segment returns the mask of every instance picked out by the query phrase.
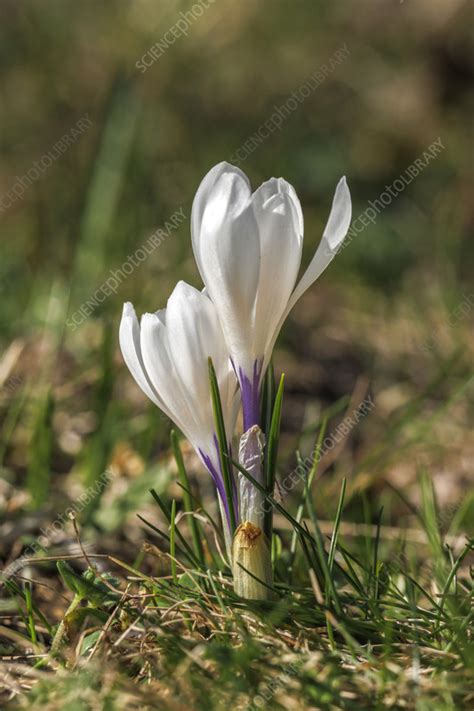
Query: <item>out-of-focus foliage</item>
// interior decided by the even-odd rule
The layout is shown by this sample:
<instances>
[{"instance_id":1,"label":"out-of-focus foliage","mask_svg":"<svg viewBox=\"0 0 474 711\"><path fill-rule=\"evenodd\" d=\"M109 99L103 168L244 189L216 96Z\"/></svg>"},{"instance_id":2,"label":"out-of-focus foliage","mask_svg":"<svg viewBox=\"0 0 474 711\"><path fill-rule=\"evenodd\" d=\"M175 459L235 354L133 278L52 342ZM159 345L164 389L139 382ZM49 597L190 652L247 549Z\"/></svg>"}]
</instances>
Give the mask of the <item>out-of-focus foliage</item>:
<instances>
[{"instance_id":1,"label":"out-of-focus foliage","mask_svg":"<svg viewBox=\"0 0 474 711\"><path fill-rule=\"evenodd\" d=\"M101 0L0 0L0 561L10 577L1 588L0 703L15 697L15 707L63 707L174 708L241 708L273 688L269 707L287 708L460 708L472 701L467 672L472 663L468 601L473 552L465 542L474 525L472 421L474 417L472 365L474 301L472 223L472 11L467 0ZM352 239L292 312L280 335L274 359L276 374L286 373L276 481L285 481L298 461L312 461L315 441L324 430L323 455L312 475L311 498L299 483L282 501L286 509L331 540L334 590L344 603L336 615L320 605L333 595L330 578L308 580L308 562L284 516L274 517L275 580L291 582L284 604L263 612L236 600L216 565L213 529L200 518L209 573L193 588L194 570L171 582L166 531L188 531L187 503L170 453L168 420L138 390L118 353L118 327L123 301L133 300L138 313L160 309L179 278L201 286L190 244L190 206L198 184L211 165L234 156L283 105L292 107L284 121L240 163L255 187L270 176L285 176L297 189L305 214L305 264L311 257L324 228L337 180L347 174L357 219L439 139L444 149ZM119 573L120 581L102 576L102 582L120 586L121 610L77 594L80 567L86 555L103 572ZM198 509L216 513L213 485L187 443L180 441L188 484ZM54 559L67 557L77 570L59 582ZM310 78L319 85L299 103L294 97ZM160 243L145 260L139 251L155 233ZM54 655L61 646L72 674L61 669ZM372 404L356 422L352 417L369 398ZM346 492L344 510L337 513L340 488ZM129 273L110 291L119 270ZM33 698L24 694L41 677ZM287 678L294 661L299 673Z\"/></svg>"},{"instance_id":2,"label":"out-of-focus foliage","mask_svg":"<svg viewBox=\"0 0 474 711\"><path fill-rule=\"evenodd\" d=\"M191 3L138 0L132 3L59 0L42 2L3 0L0 10L2 85L0 195L4 194L86 113L93 125L2 214L1 329L4 339L36 330L44 323L51 286L56 281L73 288L66 312L72 314L123 261L181 205L188 215L192 197L202 175L216 162L230 158L251 134L341 47L346 46L350 54L242 165L256 185L271 175L283 175L295 185L305 209L308 254L319 238L339 175L348 175L356 216L414 161L433 140L440 136L447 149L342 254L324 279L344 283L362 280L393 296L410 280L421 308L425 293L440 288L455 302L468 275L472 246L465 237L472 220L472 202L468 199L470 176L469 112L472 107L468 3L457 0L406 2L375 1L323 3L310 0L263 2L215 0L144 74L137 64L150 47L160 41ZM189 221L157 250L95 314L110 312L116 321L123 300L133 297L143 309L158 308L179 276L199 282L189 246Z\"/></svg>"},{"instance_id":3,"label":"out-of-focus foliage","mask_svg":"<svg viewBox=\"0 0 474 711\"><path fill-rule=\"evenodd\" d=\"M357 458L333 458L342 471L352 471L360 452L377 443L396 456L408 441L419 441L412 431L453 399L455 410L435 422L428 438L445 453L432 450L433 473L452 494L466 475L467 422L473 411L470 398L455 399L470 375L473 246L467 235L472 224L470 115L472 108L471 10L464 0L363 0L356 2L218 0L196 4L173 1L17 0L1 0L0 13L1 112L0 215L0 341L2 352L2 453L6 480L17 487L29 480L32 504L42 505L55 481L66 488L66 474L90 486L112 460L137 474L168 447L167 423L144 399L121 364L116 337L123 301L132 300L139 312L161 308L178 278L201 284L191 252L189 220L192 198L201 178L214 163L231 157L311 76L326 77L241 164L255 186L272 175L283 175L296 186L305 214L305 262L310 258L322 233L338 178L347 174L357 218L439 137L445 149L353 239L293 312L280 338L275 364L288 372L283 433L309 428L301 447L308 449L322 408L350 395L360 378L370 381L378 407L353 436ZM186 216L107 298L97 289L180 210ZM84 117L91 123L56 160L12 200L11 190ZM388 467L396 481L413 481L419 462L414 457ZM164 40L168 47L143 73L143 56ZM386 422L398 412L403 422L418 418L411 429L390 429ZM170 32L194 8L194 15L181 37ZM382 475L379 468L361 473L363 489ZM294 436L282 452L294 463ZM348 57L333 66L334 56L342 47ZM50 425L55 432L51 442L41 435ZM420 398L417 409L404 409L412 399Z\"/></svg>"}]
</instances>

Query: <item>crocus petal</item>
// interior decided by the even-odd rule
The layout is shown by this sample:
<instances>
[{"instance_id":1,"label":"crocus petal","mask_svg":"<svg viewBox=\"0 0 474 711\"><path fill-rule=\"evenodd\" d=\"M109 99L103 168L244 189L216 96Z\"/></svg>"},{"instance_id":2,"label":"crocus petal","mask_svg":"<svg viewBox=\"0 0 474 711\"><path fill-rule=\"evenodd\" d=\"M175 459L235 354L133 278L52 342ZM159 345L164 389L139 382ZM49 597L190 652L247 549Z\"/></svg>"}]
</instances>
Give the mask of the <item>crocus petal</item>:
<instances>
[{"instance_id":1,"label":"crocus petal","mask_svg":"<svg viewBox=\"0 0 474 711\"><path fill-rule=\"evenodd\" d=\"M177 284L167 303L167 324L170 353L174 366L176 374L186 389L192 392L197 402L206 402L209 398L209 392L207 362L207 357L212 356L211 350L214 339L214 329L217 324L214 307L208 297L186 283L181 281Z\"/></svg>"},{"instance_id":2,"label":"crocus petal","mask_svg":"<svg viewBox=\"0 0 474 711\"><path fill-rule=\"evenodd\" d=\"M201 243L201 230L204 213L210 204L214 204L215 216L216 220L223 215L238 213L249 200L251 193L250 184L246 175L240 169L225 162L221 162L212 168L201 181L193 202L191 218L191 234L194 253L198 268L202 276L202 263L200 255ZM212 220L212 215L207 211L207 217Z\"/></svg>"},{"instance_id":3,"label":"crocus petal","mask_svg":"<svg viewBox=\"0 0 474 711\"><path fill-rule=\"evenodd\" d=\"M171 418L184 433L190 438L196 435L196 423L193 416L193 408L189 408L189 394L185 392L176 376L169 350L166 326L165 320L157 314L145 313L141 320L140 337L141 351L143 355L143 361L148 377L156 392L160 393L160 398Z\"/></svg>"},{"instance_id":4,"label":"crocus petal","mask_svg":"<svg viewBox=\"0 0 474 711\"><path fill-rule=\"evenodd\" d=\"M312 285L332 260L348 231L350 225L352 209L350 193L344 176L339 182L336 189L328 221L318 248L311 262L290 298L284 317L285 318L294 305L305 291Z\"/></svg>"},{"instance_id":5,"label":"crocus petal","mask_svg":"<svg viewBox=\"0 0 474 711\"><path fill-rule=\"evenodd\" d=\"M274 344L286 316L303 293L319 276L335 255L349 227L351 216L351 201L345 178L341 179L336 189L331 211L320 245L299 284L295 287L301 260L304 224L302 210L294 188L281 178L268 180L251 196L249 182L242 170L222 162L213 168L203 180L195 197L192 214L192 237L194 254L208 295L215 305L230 356L241 387L244 424L247 428L258 422L261 378L268 364Z\"/></svg>"},{"instance_id":6,"label":"crocus petal","mask_svg":"<svg viewBox=\"0 0 474 711\"><path fill-rule=\"evenodd\" d=\"M206 409L209 413L208 421L209 429L214 427L209 387L208 358L212 358L220 388L220 392L227 429L234 426L236 420L232 421L233 405L237 383L232 370L216 309L209 297L186 283L179 281L167 303L167 324L169 348L176 375L186 391L192 392L195 403L201 403L201 415ZM233 433L228 430L228 437Z\"/></svg>"},{"instance_id":7,"label":"crocus petal","mask_svg":"<svg viewBox=\"0 0 474 711\"><path fill-rule=\"evenodd\" d=\"M258 286L260 255L258 228L251 202L250 188L246 177L241 171L227 164L221 164L210 171L203 181L194 200L192 219L192 233L193 249L200 272L209 295L216 307L230 353L240 362L240 356L246 359L251 330L249 315L253 309Z\"/></svg>"},{"instance_id":8,"label":"crocus petal","mask_svg":"<svg viewBox=\"0 0 474 711\"><path fill-rule=\"evenodd\" d=\"M236 377L231 364L216 309L208 295L180 281L168 301L167 308L152 314L144 314L139 325L132 304L125 304L120 331L120 342L125 361L138 384L156 405L162 409L176 424L191 443L211 475L217 489L220 506L224 517L224 526L227 550L231 549L229 510L221 467L208 380L208 356L213 360L220 392L224 420L229 441L233 434L237 413L238 394ZM232 498L238 519L237 487L234 479L232 485Z\"/></svg>"},{"instance_id":9,"label":"crocus petal","mask_svg":"<svg viewBox=\"0 0 474 711\"><path fill-rule=\"evenodd\" d=\"M142 356L140 342L140 329L133 305L130 303L124 303L123 312L119 332L119 340L122 353L125 362L136 382L142 390L154 403L168 414L163 402L156 392L147 375Z\"/></svg>"},{"instance_id":10,"label":"crocus petal","mask_svg":"<svg viewBox=\"0 0 474 711\"><path fill-rule=\"evenodd\" d=\"M214 422L209 389L208 370L208 357L212 357L220 389L223 411L228 437L232 436L236 414L234 403L237 384L229 359L216 310L209 297L184 282L179 282L169 298L166 310L153 314L144 314L141 321L141 347L144 365L151 383L165 405L172 414L172 418L197 450L202 450L209 454L214 449Z\"/></svg>"},{"instance_id":11,"label":"crocus petal","mask_svg":"<svg viewBox=\"0 0 474 711\"><path fill-rule=\"evenodd\" d=\"M337 253L338 249L347 233L350 224L352 211L350 193L344 176L337 185L330 214L321 241L313 258L301 279L291 295L271 341L267 347L266 356L263 366L263 372L266 369L277 337L286 318L293 307L302 295L317 279L329 264Z\"/></svg>"},{"instance_id":12,"label":"crocus petal","mask_svg":"<svg viewBox=\"0 0 474 711\"><path fill-rule=\"evenodd\" d=\"M272 178L264 182L253 194L254 199L260 195L262 203L279 193L286 193L290 199L294 210L295 226L294 228L296 232L302 236L304 232L304 221L303 214L300 202L294 187L284 179L280 177L279 179Z\"/></svg>"},{"instance_id":13,"label":"crocus petal","mask_svg":"<svg viewBox=\"0 0 474 711\"><path fill-rule=\"evenodd\" d=\"M255 304L253 344L255 358L261 358L266 355L267 347L271 341L294 288L300 266L303 243L303 219L299 201L293 188L285 180L272 178L261 186L254 194L252 200L255 215L259 228L260 250L261 255L258 290Z\"/></svg>"}]
</instances>

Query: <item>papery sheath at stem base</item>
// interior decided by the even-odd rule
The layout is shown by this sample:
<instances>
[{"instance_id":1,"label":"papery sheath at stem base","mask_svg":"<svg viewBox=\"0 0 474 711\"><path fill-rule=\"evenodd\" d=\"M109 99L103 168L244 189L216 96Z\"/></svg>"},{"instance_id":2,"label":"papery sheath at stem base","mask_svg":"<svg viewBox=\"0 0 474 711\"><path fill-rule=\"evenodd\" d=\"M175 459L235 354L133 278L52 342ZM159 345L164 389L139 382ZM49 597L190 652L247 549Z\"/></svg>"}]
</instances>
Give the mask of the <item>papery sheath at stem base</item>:
<instances>
[{"instance_id":1,"label":"papery sheath at stem base","mask_svg":"<svg viewBox=\"0 0 474 711\"><path fill-rule=\"evenodd\" d=\"M239 463L260 485L264 486L263 469L263 461L265 442L265 436L258 425L254 425L242 435L239 445ZM259 489L241 473L239 473L239 509L242 522L250 522L263 529L265 516L265 494Z\"/></svg>"},{"instance_id":2,"label":"papery sheath at stem base","mask_svg":"<svg viewBox=\"0 0 474 711\"><path fill-rule=\"evenodd\" d=\"M267 538L261 528L246 520L237 529L234 537L232 558L233 564L234 590L240 596L247 599L260 600L269 600L273 596L270 588L272 584L272 569L270 549Z\"/></svg>"}]
</instances>

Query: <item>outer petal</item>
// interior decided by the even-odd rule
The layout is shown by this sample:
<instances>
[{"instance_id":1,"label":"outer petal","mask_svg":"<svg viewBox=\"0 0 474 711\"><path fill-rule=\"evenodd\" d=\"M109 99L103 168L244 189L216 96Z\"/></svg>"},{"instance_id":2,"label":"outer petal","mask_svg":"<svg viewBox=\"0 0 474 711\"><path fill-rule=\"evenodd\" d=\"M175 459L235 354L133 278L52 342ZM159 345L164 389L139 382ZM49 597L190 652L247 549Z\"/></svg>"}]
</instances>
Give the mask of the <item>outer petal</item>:
<instances>
[{"instance_id":1,"label":"outer petal","mask_svg":"<svg viewBox=\"0 0 474 711\"><path fill-rule=\"evenodd\" d=\"M220 389L223 408L229 439L232 435L235 424L235 410L234 401L237 383L231 367L226 347L215 308L209 297L184 282L179 282L168 300L166 313L146 314L142 317L141 330L141 344L144 363L150 380L172 414L172 418L195 447L209 454L214 450L214 424L208 377L208 356L213 358Z\"/></svg>"},{"instance_id":2,"label":"outer petal","mask_svg":"<svg viewBox=\"0 0 474 711\"><path fill-rule=\"evenodd\" d=\"M187 426L184 431L200 455L203 462L210 472L218 490L220 499L228 516L228 508L223 478L221 473L208 376L208 357L212 358L219 386L225 424L228 438L232 437L237 413L234 406L237 381L231 366L224 338L215 306L208 296L184 282L179 281L168 301L166 315L166 329L170 358L173 364L176 381L183 392L191 394L190 415L195 415L195 421Z\"/></svg>"},{"instance_id":3,"label":"outer petal","mask_svg":"<svg viewBox=\"0 0 474 711\"><path fill-rule=\"evenodd\" d=\"M169 414L164 404L151 383L146 372L143 360L140 343L140 329L133 305L129 302L124 304L122 317L119 332L119 340L122 353L125 362L136 382L145 394L159 407Z\"/></svg>"},{"instance_id":4,"label":"outer petal","mask_svg":"<svg viewBox=\"0 0 474 711\"><path fill-rule=\"evenodd\" d=\"M167 325L169 350L177 378L183 383L184 389L192 393L196 403L200 403L201 414L208 410L212 422L208 375L208 357L212 358L217 369L223 357L228 360L222 347L223 337L214 305L207 296L193 287L181 281L175 288L168 301L167 310Z\"/></svg>"},{"instance_id":5,"label":"outer petal","mask_svg":"<svg viewBox=\"0 0 474 711\"><path fill-rule=\"evenodd\" d=\"M231 356L237 361L249 360L248 353L251 331L250 316L253 310L258 286L260 254L257 223L253 211L248 181L241 171L227 164L221 164L210 171L199 188L193 206L192 226L193 248L200 272L209 295L216 307Z\"/></svg>"},{"instance_id":6,"label":"outer petal","mask_svg":"<svg viewBox=\"0 0 474 711\"><path fill-rule=\"evenodd\" d=\"M196 393L196 401L202 414L202 418L207 417L209 431L214 432L214 419L209 389L208 357L212 358L218 382L227 434L230 440L233 433L237 416L236 401L237 382L231 362L215 305L206 293L201 292L184 282L179 282L168 301L167 314L168 342L176 374L188 389Z\"/></svg>"},{"instance_id":7,"label":"outer petal","mask_svg":"<svg viewBox=\"0 0 474 711\"><path fill-rule=\"evenodd\" d=\"M221 209L224 214L233 213L238 213L250 199L251 189L247 176L238 168L226 162L221 162L212 168L202 180L197 191L193 202L191 218L191 232L193 249L198 267L202 277L201 260L200 256L201 230L204 212L211 202L221 202L221 207L217 207L218 214Z\"/></svg>"},{"instance_id":8,"label":"outer petal","mask_svg":"<svg viewBox=\"0 0 474 711\"><path fill-rule=\"evenodd\" d=\"M347 233L350 225L352 210L350 193L344 176L339 182L336 189L328 221L318 248L311 262L290 298L284 318L301 296L321 274L333 258Z\"/></svg>"},{"instance_id":9,"label":"outer petal","mask_svg":"<svg viewBox=\"0 0 474 711\"><path fill-rule=\"evenodd\" d=\"M264 363L264 370L267 365L277 337L284 321L290 311L301 296L316 280L333 259L349 228L352 212L350 192L344 176L337 185L330 214L321 241L313 258L300 281L291 295L286 308L275 331L273 338L267 349L267 357Z\"/></svg>"},{"instance_id":10,"label":"outer petal","mask_svg":"<svg viewBox=\"0 0 474 711\"><path fill-rule=\"evenodd\" d=\"M163 316L155 314L143 314L141 321L140 341L144 364L149 379L153 384L154 390L160 393L160 398L171 418L190 439L196 435L196 423L193 410L189 405L189 397L193 395L185 392L176 376L168 345L167 330Z\"/></svg>"},{"instance_id":11,"label":"outer petal","mask_svg":"<svg viewBox=\"0 0 474 711\"><path fill-rule=\"evenodd\" d=\"M222 509L228 513L226 494L220 467L208 379L208 356L212 357L216 371L222 402L227 434L230 440L233 433L237 412L237 381L231 365L215 306L207 295L180 281L174 290L168 302L167 309L143 316L140 329L132 304L125 305L120 331L120 341L125 360L136 381L146 393L180 428L193 446L211 475L217 488ZM225 525L226 541L230 547L229 533ZM234 497L237 489L234 482Z\"/></svg>"}]
</instances>

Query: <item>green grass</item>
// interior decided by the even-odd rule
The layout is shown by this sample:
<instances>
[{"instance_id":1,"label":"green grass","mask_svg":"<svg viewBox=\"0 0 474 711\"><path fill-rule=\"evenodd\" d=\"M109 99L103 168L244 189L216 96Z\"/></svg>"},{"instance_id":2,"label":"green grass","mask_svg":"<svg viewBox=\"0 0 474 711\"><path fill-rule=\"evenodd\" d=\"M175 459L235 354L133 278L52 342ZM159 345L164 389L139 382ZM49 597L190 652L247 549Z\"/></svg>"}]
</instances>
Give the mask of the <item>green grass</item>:
<instances>
[{"instance_id":1,"label":"green grass","mask_svg":"<svg viewBox=\"0 0 474 711\"><path fill-rule=\"evenodd\" d=\"M358 14L349 3L298 2L242 3L220 0L142 76L134 62L167 31L186 4L170 1L166 10L145 0L125 10L120 0L0 4L2 89L1 196L87 111L93 125L1 217L0 304L0 553L2 564L23 563L0 589L0 707L76 711L99 709L304 709L470 709L474 707L472 589L474 517L472 423L474 418L472 347L472 225L471 182L469 55L469 4L382 3ZM189 228L190 203L201 178L214 163L230 157L344 41L351 54L242 165L255 186L272 175L284 175L300 194L305 218L304 264L308 263L323 230L336 181L346 173L357 216L439 135L447 148L342 252L289 316L273 356L277 378L268 373L261 410L268 439L265 478L269 490L276 481L272 550L275 569L275 600L256 605L234 597L212 486L187 445L165 417L139 394L118 353L117 332L123 301L133 300L139 313L161 308L178 278L201 286L191 255ZM66 323L116 269L181 207L187 219L74 331ZM330 450L324 443L369 392L376 407ZM280 483L316 450L304 481L283 497ZM285 371L285 396L279 413L282 393L276 386ZM66 512L73 510L81 542Z\"/></svg>"},{"instance_id":2,"label":"green grass","mask_svg":"<svg viewBox=\"0 0 474 711\"><path fill-rule=\"evenodd\" d=\"M238 708L354 708L468 709L473 699L472 581L467 563L474 541L459 543L455 551L442 544L432 488L423 477L419 532L424 532L423 555L420 546L384 540L383 526L377 526L376 535L348 539L341 531L343 490L332 535L324 537L316 527L312 503L307 500L311 520L302 520L305 542L297 552L293 581L288 580L288 552L284 544L275 559L275 601L256 604L234 596L228 570L222 561L219 569L204 562L192 568L180 553L181 543L175 535L174 505L170 517L171 553L168 571L156 578L109 555L107 567L115 571L114 577L89 568L81 575L67 563L58 563L70 605L51 639L32 603L31 586L25 582L17 594L12 585L10 601L21 609L16 635L36 652L29 657L30 671L10 670L11 681L27 688L33 679L40 679L29 695L17 694L16 705L45 704L47 708L95 708L152 707L154 694L162 708L175 708L176 702L201 710L231 704ZM100 562L92 556L89 563Z\"/></svg>"},{"instance_id":3,"label":"green grass","mask_svg":"<svg viewBox=\"0 0 474 711\"><path fill-rule=\"evenodd\" d=\"M467 491L457 506L439 506L433 484L437 463L462 447L464 429L472 408L472 378L465 360L457 354L436 367L423 388L411 386L412 396L384 417L383 391L371 412L348 435L332 463L324 451L326 439L365 396L362 390L328 404L290 436L287 417L294 407L290 376L286 375L287 393L268 385L265 421L270 432L266 481L281 481L312 452L316 454L302 482L283 498L277 485L272 501L275 507L272 550L275 573L273 602L255 604L235 597L213 498L185 443L173 431L169 445L168 423L152 409L130 406L115 396L116 369L106 325L96 335L96 350L85 359L92 369L74 370L50 393L40 382L23 382L6 403L4 425L6 483L10 481L12 501L28 492L24 509L10 515L7 524L20 530L11 540L17 558L39 537L38 529L79 500L79 491L94 491L91 501L75 511L81 543L65 516L58 539L49 538L0 590L1 701L8 708L155 708L158 699L161 708L219 709L232 704L237 708L354 709L469 709L473 702L472 576L474 496ZM59 439L69 427L56 417L71 410L71 399L79 413L92 401L101 417L70 464L61 462ZM414 460L417 481L401 487L388 478L394 466L408 471ZM36 463L35 476L14 464L26 445L25 464ZM106 464L111 477L96 489L100 467ZM455 439L454 449L442 437L447 429ZM22 528L32 515L40 518L31 528ZM57 473L71 469L64 482Z\"/></svg>"}]
</instances>

